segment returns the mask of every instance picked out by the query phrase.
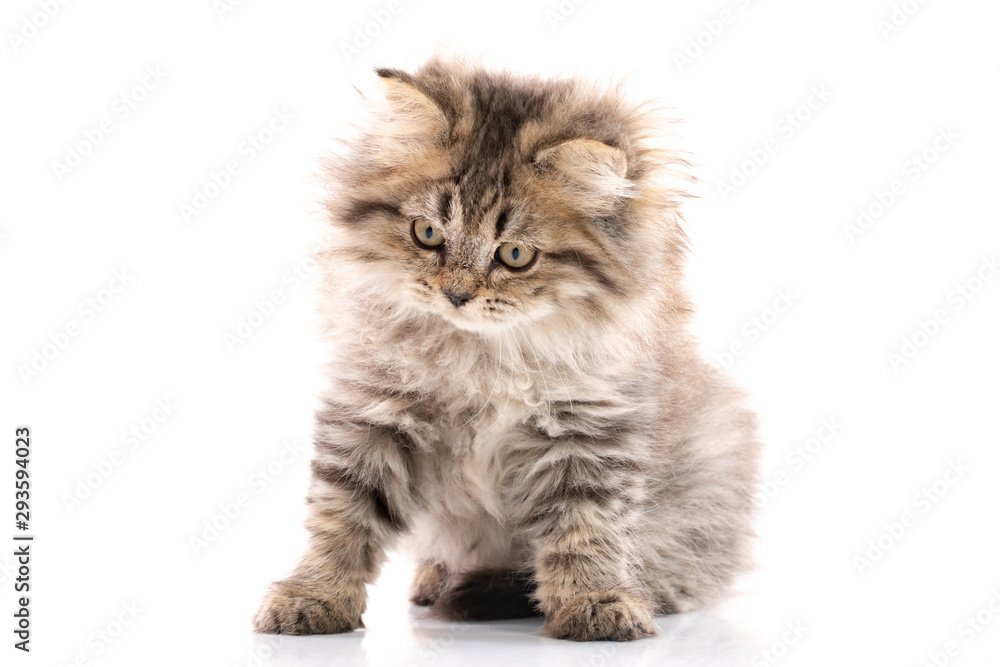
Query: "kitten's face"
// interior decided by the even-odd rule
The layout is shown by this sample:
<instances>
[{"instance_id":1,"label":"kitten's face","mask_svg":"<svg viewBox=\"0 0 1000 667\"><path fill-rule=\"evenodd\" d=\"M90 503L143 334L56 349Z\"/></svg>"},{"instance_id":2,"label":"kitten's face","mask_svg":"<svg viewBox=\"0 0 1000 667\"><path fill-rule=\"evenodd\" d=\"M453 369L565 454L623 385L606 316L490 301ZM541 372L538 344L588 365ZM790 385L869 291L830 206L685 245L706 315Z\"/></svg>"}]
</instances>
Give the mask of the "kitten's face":
<instances>
[{"instance_id":1,"label":"kitten's face","mask_svg":"<svg viewBox=\"0 0 1000 667\"><path fill-rule=\"evenodd\" d=\"M434 315L465 331L486 331L511 327L531 327L559 312L586 321L605 316L640 289L663 244L656 227L649 227L636 211L650 207L649 190L638 184L650 168L636 152L629 153L633 118L612 98L558 84L451 71L439 62L414 75L384 70L386 106L375 116L375 125L336 168L337 197L330 211L344 234L338 254L403 307Z\"/></svg>"},{"instance_id":2,"label":"kitten's face","mask_svg":"<svg viewBox=\"0 0 1000 667\"><path fill-rule=\"evenodd\" d=\"M574 300L584 298L590 291L581 273L583 259L577 260L576 253L582 251L585 258L591 255L584 238L578 239L579 247L574 253L570 238L559 242L553 233L561 229L564 236L572 237L573 221L563 216L553 216L547 219L515 196L488 195L493 204L484 210L481 204L483 193L473 195L479 201L470 201L467 185L450 180L433 184L402 206L394 241L397 246L406 299L415 307L434 313L463 330L483 330L501 326L532 326L560 307L571 307Z\"/></svg>"}]
</instances>

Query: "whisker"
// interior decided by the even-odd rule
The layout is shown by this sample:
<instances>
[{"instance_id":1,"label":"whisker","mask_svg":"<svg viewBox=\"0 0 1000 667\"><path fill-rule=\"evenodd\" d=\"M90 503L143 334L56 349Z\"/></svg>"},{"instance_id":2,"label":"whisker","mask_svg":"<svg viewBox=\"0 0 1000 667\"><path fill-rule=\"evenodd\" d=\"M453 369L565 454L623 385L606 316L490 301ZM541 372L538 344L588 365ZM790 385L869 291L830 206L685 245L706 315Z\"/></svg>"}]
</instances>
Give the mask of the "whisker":
<instances>
[{"instance_id":1,"label":"whisker","mask_svg":"<svg viewBox=\"0 0 1000 667\"><path fill-rule=\"evenodd\" d=\"M554 369L559 375L563 384L567 399L570 405L570 412L574 412L572 397L572 393L570 391L566 380L566 376L560 368L558 362L553 361L551 365L552 365ZM532 324L537 325L538 323L521 307L521 312L525 315Z\"/></svg>"},{"instance_id":2,"label":"whisker","mask_svg":"<svg viewBox=\"0 0 1000 667\"><path fill-rule=\"evenodd\" d=\"M551 393L547 383L546 374L541 368L540 361L528 336L521 327L520 324L516 324L517 328L524 337L525 342L532 353L536 363L536 370L541 377L545 388L545 392L546 408L547 412L551 412Z\"/></svg>"},{"instance_id":3,"label":"whisker","mask_svg":"<svg viewBox=\"0 0 1000 667\"><path fill-rule=\"evenodd\" d=\"M468 420L458 428L462 428L472 422L486 408L493 396L500 379L502 368L502 355L503 349L501 345L499 350L497 376L493 387L488 397L479 410Z\"/></svg>"},{"instance_id":4,"label":"whisker","mask_svg":"<svg viewBox=\"0 0 1000 667\"><path fill-rule=\"evenodd\" d=\"M552 362L552 366L559 375L566 393L566 398L570 405L570 411L574 413L574 408L572 398L572 394L569 389L565 375L559 367L558 362ZM537 321L532 318L523 307L514 306L522 312L529 321L530 324L538 325Z\"/></svg>"},{"instance_id":5,"label":"whisker","mask_svg":"<svg viewBox=\"0 0 1000 667\"><path fill-rule=\"evenodd\" d=\"M492 429L492 427L498 423L506 409L510 401L510 398L512 393L514 376L513 369L513 349L511 346L511 362L512 366L510 376L510 380L507 397L503 407L498 414L496 419L484 431L488 431ZM505 336L505 340L507 340L509 346L508 330L502 330Z\"/></svg>"}]
</instances>

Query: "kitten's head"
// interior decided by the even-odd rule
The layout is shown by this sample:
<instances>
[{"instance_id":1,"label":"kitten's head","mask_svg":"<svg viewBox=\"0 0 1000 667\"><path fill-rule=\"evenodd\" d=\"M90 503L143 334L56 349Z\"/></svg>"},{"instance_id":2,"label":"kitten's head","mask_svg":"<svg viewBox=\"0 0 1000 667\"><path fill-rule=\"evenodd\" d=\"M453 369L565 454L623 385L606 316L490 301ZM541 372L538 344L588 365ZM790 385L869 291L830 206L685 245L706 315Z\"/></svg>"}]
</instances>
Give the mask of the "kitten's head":
<instances>
[{"instance_id":1,"label":"kitten's head","mask_svg":"<svg viewBox=\"0 0 1000 667\"><path fill-rule=\"evenodd\" d=\"M373 121L339 158L330 160L331 196L328 206L335 228L328 260L350 267L347 273L407 309L434 314L465 330L480 330L540 322L554 315L605 319L648 292L666 293L676 283L684 244L676 210L677 191L662 185L657 177L683 163L672 154L654 147L651 140L661 129L637 106L628 104L616 91L601 91L572 79L551 81L520 77L434 59L413 74L387 69L378 70L384 93L372 117Z\"/></svg>"}]
</instances>

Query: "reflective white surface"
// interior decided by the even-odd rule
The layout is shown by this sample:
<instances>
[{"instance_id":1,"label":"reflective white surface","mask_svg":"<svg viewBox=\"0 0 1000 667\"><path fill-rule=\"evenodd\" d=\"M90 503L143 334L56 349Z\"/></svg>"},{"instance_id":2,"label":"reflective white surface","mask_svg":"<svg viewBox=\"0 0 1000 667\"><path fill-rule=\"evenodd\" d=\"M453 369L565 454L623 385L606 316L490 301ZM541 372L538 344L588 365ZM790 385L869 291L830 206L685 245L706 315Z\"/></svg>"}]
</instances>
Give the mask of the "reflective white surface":
<instances>
[{"instance_id":1,"label":"reflective white surface","mask_svg":"<svg viewBox=\"0 0 1000 667\"><path fill-rule=\"evenodd\" d=\"M366 628L344 635L316 637L278 637L254 635L249 650L266 659L262 664L315 666L337 664L379 667L387 666L434 665L438 667L465 667L469 665L518 665L524 667L553 667L591 665L718 665L748 664L759 643L748 626L737 617L738 600L702 611L657 619L660 636L651 639L625 643L607 642L579 643L556 640L541 635L541 619L526 619L494 622L450 623L426 618L426 610L405 603L405 588L388 589L390 585L403 584L408 565L398 561L390 565L380 585L373 588L373 598L365 618Z\"/></svg>"}]
</instances>

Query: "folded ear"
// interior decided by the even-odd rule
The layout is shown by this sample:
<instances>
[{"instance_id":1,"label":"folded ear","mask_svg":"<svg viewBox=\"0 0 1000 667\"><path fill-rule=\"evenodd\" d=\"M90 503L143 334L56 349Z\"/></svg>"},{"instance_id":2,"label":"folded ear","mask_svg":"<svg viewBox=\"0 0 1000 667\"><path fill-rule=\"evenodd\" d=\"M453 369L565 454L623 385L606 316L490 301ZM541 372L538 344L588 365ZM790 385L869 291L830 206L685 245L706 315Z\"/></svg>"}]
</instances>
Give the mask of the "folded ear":
<instances>
[{"instance_id":1,"label":"folded ear","mask_svg":"<svg viewBox=\"0 0 1000 667\"><path fill-rule=\"evenodd\" d=\"M586 199L582 203L597 209L606 209L617 199L635 196L635 184L626 177L628 166L626 155L622 150L599 141L588 139L572 139L541 150L535 154L535 165L546 170L550 169L558 173Z\"/></svg>"},{"instance_id":2,"label":"folded ear","mask_svg":"<svg viewBox=\"0 0 1000 667\"><path fill-rule=\"evenodd\" d=\"M408 74L399 70L383 68L376 70L382 84L385 105L383 109L384 127L379 129L397 137L410 137L439 138L447 128L447 120L440 108L431 98L417 88Z\"/></svg>"}]
</instances>

